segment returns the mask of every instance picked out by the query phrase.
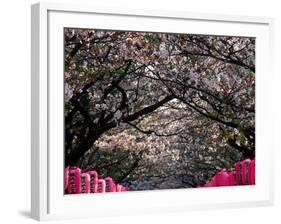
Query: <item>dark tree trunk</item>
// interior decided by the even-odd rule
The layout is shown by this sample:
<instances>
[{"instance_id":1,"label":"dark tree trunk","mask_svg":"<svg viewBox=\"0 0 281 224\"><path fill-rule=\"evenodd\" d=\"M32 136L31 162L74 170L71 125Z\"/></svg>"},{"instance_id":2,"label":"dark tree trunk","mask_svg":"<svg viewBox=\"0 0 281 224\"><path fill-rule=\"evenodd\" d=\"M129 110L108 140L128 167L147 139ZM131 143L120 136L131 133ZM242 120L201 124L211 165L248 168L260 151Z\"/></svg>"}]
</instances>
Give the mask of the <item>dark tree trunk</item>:
<instances>
[{"instance_id":1,"label":"dark tree trunk","mask_svg":"<svg viewBox=\"0 0 281 224\"><path fill-rule=\"evenodd\" d=\"M93 133L94 134L89 133L78 146L73 149L72 149L70 153L65 155L65 166L76 166L79 160L85 153L87 151L93 146L94 142L98 139L100 135L96 135Z\"/></svg>"}]
</instances>

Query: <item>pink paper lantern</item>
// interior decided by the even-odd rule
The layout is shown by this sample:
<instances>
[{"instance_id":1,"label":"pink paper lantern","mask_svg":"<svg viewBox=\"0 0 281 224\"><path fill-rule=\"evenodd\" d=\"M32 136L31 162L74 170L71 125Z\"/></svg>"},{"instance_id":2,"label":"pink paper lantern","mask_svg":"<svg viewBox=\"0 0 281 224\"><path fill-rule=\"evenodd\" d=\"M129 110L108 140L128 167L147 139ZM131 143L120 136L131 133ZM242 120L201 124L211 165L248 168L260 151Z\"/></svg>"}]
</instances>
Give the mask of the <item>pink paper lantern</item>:
<instances>
[{"instance_id":1,"label":"pink paper lantern","mask_svg":"<svg viewBox=\"0 0 281 224\"><path fill-rule=\"evenodd\" d=\"M116 192L121 192L122 187L123 186L117 183L116 186Z\"/></svg>"},{"instance_id":2,"label":"pink paper lantern","mask_svg":"<svg viewBox=\"0 0 281 224\"><path fill-rule=\"evenodd\" d=\"M89 174L90 178L90 192L92 193L96 193L99 191L97 190L98 184L98 173L95 171L88 171L87 173Z\"/></svg>"},{"instance_id":3,"label":"pink paper lantern","mask_svg":"<svg viewBox=\"0 0 281 224\"><path fill-rule=\"evenodd\" d=\"M237 184L237 185L241 185L242 183L242 164L239 162L238 161L235 165L236 176Z\"/></svg>"},{"instance_id":4,"label":"pink paper lantern","mask_svg":"<svg viewBox=\"0 0 281 224\"><path fill-rule=\"evenodd\" d=\"M216 178L217 186L229 186L229 175L226 171L222 170L224 171L219 171L221 172L217 173Z\"/></svg>"},{"instance_id":5,"label":"pink paper lantern","mask_svg":"<svg viewBox=\"0 0 281 224\"><path fill-rule=\"evenodd\" d=\"M90 193L90 177L88 173L83 173L80 175L81 179L81 193Z\"/></svg>"},{"instance_id":6,"label":"pink paper lantern","mask_svg":"<svg viewBox=\"0 0 281 224\"><path fill-rule=\"evenodd\" d=\"M246 159L241 162L242 170L242 184L245 185L249 184L250 181L248 180L250 180L249 175L249 165L251 161L250 159Z\"/></svg>"},{"instance_id":7,"label":"pink paper lantern","mask_svg":"<svg viewBox=\"0 0 281 224\"><path fill-rule=\"evenodd\" d=\"M106 192L105 188L106 184L104 179L98 179L98 183L97 190L98 193L102 193Z\"/></svg>"},{"instance_id":8,"label":"pink paper lantern","mask_svg":"<svg viewBox=\"0 0 281 224\"><path fill-rule=\"evenodd\" d=\"M233 186L237 185L236 176L236 175L235 171L231 171L233 172L229 172L229 178L228 176L229 180L229 186Z\"/></svg>"},{"instance_id":9,"label":"pink paper lantern","mask_svg":"<svg viewBox=\"0 0 281 224\"><path fill-rule=\"evenodd\" d=\"M81 184L80 186L81 181L80 177L81 173L81 170L79 168L75 167L70 167L69 170L68 185L67 192L70 194L79 194L81 191Z\"/></svg>"},{"instance_id":10,"label":"pink paper lantern","mask_svg":"<svg viewBox=\"0 0 281 224\"><path fill-rule=\"evenodd\" d=\"M255 183L255 160L252 160L249 165L249 171L250 181L250 185L254 185Z\"/></svg>"},{"instance_id":11,"label":"pink paper lantern","mask_svg":"<svg viewBox=\"0 0 281 224\"><path fill-rule=\"evenodd\" d=\"M106 188L106 192L115 192L116 191L115 186L115 184L111 177L107 177L105 178Z\"/></svg>"}]
</instances>

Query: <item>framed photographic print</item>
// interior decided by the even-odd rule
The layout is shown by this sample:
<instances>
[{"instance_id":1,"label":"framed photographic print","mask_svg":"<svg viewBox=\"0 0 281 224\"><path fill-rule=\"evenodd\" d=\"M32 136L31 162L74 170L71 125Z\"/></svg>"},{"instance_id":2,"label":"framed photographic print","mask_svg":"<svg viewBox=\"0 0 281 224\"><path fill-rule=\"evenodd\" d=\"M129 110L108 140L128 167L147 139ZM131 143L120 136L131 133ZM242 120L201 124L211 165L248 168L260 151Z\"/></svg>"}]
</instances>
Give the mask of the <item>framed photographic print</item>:
<instances>
[{"instance_id":1,"label":"framed photographic print","mask_svg":"<svg viewBox=\"0 0 281 224\"><path fill-rule=\"evenodd\" d=\"M272 45L272 18L263 18L192 13L115 9L98 9L94 7L40 3L32 5L32 200L32 217L39 220L66 218L108 216L144 213L183 211L190 209L255 206L271 204L273 199L272 182L272 154L269 127L271 109L267 97L272 75L270 62Z\"/></svg>"}]
</instances>

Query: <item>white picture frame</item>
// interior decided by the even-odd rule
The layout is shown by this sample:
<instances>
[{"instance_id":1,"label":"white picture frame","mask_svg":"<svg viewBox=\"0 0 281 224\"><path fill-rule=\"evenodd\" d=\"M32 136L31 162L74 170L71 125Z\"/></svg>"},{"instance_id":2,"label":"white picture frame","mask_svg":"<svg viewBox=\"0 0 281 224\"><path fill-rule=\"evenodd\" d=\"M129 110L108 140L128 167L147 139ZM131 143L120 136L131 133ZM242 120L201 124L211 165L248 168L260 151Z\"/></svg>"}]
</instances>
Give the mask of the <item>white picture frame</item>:
<instances>
[{"instance_id":1,"label":"white picture frame","mask_svg":"<svg viewBox=\"0 0 281 224\"><path fill-rule=\"evenodd\" d=\"M152 11L148 10L102 9L92 6L40 3L32 5L32 127L32 153L31 213L33 218L39 220L62 219L88 217L111 216L132 214L183 211L187 210L268 205L273 203L273 184L272 144L270 140L270 133L265 130L269 127L271 108L266 94L270 89L272 76L271 63L273 44L273 19L269 18L208 14L185 12ZM257 181L255 186L247 186L231 188L207 188L135 192L123 194L77 195L64 195L63 188L63 79L63 27L101 28L105 29L145 31L180 32L216 35L228 35L251 36L256 37L256 76L257 80L256 89L256 171Z\"/></svg>"}]
</instances>

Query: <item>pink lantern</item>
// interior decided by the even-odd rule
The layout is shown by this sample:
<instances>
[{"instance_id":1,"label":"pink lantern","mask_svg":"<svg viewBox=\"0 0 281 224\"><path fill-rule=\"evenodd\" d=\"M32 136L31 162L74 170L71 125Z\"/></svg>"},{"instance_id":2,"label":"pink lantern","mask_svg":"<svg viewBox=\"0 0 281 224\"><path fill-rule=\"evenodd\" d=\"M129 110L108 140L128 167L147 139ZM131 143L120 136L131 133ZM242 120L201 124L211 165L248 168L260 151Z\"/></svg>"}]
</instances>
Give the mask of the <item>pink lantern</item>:
<instances>
[{"instance_id":1,"label":"pink lantern","mask_svg":"<svg viewBox=\"0 0 281 224\"><path fill-rule=\"evenodd\" d=\"M217 186L229 186L229 175L226 171L222 170L224 171L220 171L219 174L218 172L216 176Z\"/></svg>"},{"instance_id":2,"label":"pink lantern","mask_svg":"<svg viewBox=\"0 0 281 224\"><path fill-rule=\"evenodd\" d=\"M219 173L220 172L216 173L214 177L212 179L213 185L217 187L218 186L220 186L220 177Z\"/></svg>"},{"instance_id":3,"label":"pink lantern","mask_svg":"<svg viewBox=\"0 0 281 224\"><path fill-rule=\"evenodd\" d=\"M236 176L236 175L235 171L231 171L233 172L229 172L229 178L228 176L229 180L229 186L233 186L237 185Z\"/></svg>"},{"instance_id":4,"label":"pink lantern","mask_svg":"<svg viewBox=\"0 0 281 224\"><path fill-rule=\"evenodd\" d=\"M98 173L95 171L88 171L88 173L90 177L90 192L92 193L96 193L99 191L97 190L98 184Z\"/></svg>"},{"instance_id":5,"label":"pink lantern","mask_svg":"<svg viewBox=\"0 0 281 224\"><path fill-rule=\"evenodd\" d=\"M81 176L81 193L90 193L90 177L88 173L82 173Z\"/></svg>"},{"instance_id":6,"label":"pink lantern","mask_svg":"<svg viewBox=\"0 0 281 224\"><path fill-rule=\"evenodd\" d=\"M98 179L98 183L97 190L98 193L104 193L105 192L105 188L106 184L104 179Z\"/></svg>"},{"instance_id":7,"label":"pink lantern","mask_svg":"<svg viewBox=\"0 0 281 224\"><path fill-rule=\"evenodd\" d=\"M225 186L245 185L249 184L251 185L255 184L255 160L245 159L245 160L237 162L235 165L235 170L228 172L224 170L221 171L217 173L216 174L209 183L205 184L203 187Z\"/></svg>"},{"instance_id":8,"label":"pink lantern","mask_svg":"<svg viewBox=\"0 0 281 224\"><path fill-rule=\"evenodd\" d=\"M242 170L242 184L245 185L249 184L250 181L248 180L250 179L249 176L249 165L251 161L250 159L246 159L241 162Z\"/></svg>"},{"instance_id":9,"label":"pink lantern","mask_svg":"<svg viewBox=\"0 0 281 224\"><path fill-rule=\"evenodd\" d=\"M117 183L116 186L116 192L121 192L122 187L123 186Z\"/></svg>"},{"instance_id":10,"label":"pink lantern","mask_svg":"<svg viewBox=\"0 0 281 224\"><path fill-rule=\"evenodd\" d=\"M255 183L255 160L252 160L249 165L249 172L250 182L249 180L250 184L250 185L254 185Z\"/></svg>"},{"instance_id":11,"label":"pink lantern","mask_svg":"<svg viewBox=\"0 0 281 224\"><path fill-rule=\"evenodd\" d=\"M242 183L242 166L241 162L237 162L235 165L236 175L237 185L241 185Z\"/></svg>"},{"instance_id":12,"label":"pink lantern","mask_svg":"<svg viewBox=\"0 0 281 224\"><path fill-rule=\"evenodd\" d=\"M105 178L106 188L106 192L115 192L116 191L115 187L115 183L113 181L111 177L107 177Z\"/></svg>"},{"instance_id":13,"label":"pink lantern","mask_svg":"<svg viewBox=\"0 0 281 224\"><path fill-rule=\"evenodd\" d=\"M69 170L68 187L67 192L70 194L79 194L81 191L81 187L80 182L81 182L80 178L81 170L79 168L75 167L70 167Z\"/></svg>"}]
</instances>

